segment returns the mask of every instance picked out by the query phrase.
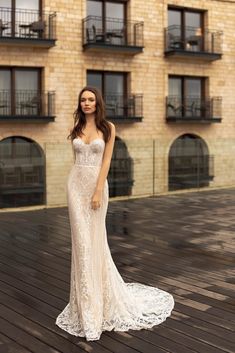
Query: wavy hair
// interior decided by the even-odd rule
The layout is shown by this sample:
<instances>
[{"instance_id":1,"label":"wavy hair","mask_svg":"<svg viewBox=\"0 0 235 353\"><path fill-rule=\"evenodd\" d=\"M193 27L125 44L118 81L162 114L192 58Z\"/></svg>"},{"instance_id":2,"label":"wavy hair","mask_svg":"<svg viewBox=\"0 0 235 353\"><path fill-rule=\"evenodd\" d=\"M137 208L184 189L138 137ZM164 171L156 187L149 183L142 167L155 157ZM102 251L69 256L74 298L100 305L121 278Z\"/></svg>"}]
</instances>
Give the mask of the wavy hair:
<instances>
[{"instance_id":1,"label":"wavy hair","mask_svg":"<svg viewBox=\"0 0 235 353\"><path fill-rule=\"evenodd\" d=\"M72 140L78 136L82 135L83 133L83 129L85 128L86 124L86 118L84 113L81 108L81 97L84 91L89 91L95 94L96 100L95 122L97 129L101 131L103 133L104 141L107 143L111 136L111 127L108 121L106 120L105 115L105 105L104 101L100 92L97 88L89 86L85 86L80 92L78 98L78 104L77 108L74 113L74 125L70 133L67 138Z\"/></svg>"}]
</instances>

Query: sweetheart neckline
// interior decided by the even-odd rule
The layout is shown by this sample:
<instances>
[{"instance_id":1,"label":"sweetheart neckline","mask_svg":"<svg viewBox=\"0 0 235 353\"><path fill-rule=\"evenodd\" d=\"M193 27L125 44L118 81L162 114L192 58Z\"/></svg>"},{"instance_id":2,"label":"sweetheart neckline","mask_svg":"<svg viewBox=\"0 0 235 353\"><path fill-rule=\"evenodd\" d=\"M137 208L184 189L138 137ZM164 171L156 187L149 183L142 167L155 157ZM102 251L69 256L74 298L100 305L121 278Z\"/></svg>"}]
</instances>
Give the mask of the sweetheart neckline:
<instances>
[{"instance_id":1,"label":"sweetheart neckline","mask_svg":"<svg viewBox=\"0 0 235 353\"><path fill-rule=\"evenodd\" d=\"M91 141L89 142L91 143L85 143L80 137L76 137L75 139L79 139L84 145L91 145L94 141L99 140L103 141L105 144L105 141L101 138L96 138Z\"/></svg>"}]
</instances>

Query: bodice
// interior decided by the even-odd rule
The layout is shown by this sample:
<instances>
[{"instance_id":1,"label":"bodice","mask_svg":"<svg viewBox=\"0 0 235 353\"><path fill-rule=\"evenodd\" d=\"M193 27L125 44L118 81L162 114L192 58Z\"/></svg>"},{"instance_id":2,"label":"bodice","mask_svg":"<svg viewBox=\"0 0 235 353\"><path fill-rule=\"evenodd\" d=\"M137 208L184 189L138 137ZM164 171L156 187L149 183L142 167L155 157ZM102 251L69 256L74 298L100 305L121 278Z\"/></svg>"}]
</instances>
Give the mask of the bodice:
<instances>
[{"instance_id":1,"label":"bodice","mask_svg":"<svg viewBox=\"0 0 235 353\"><path fill-rule=\"evenodd\" d=\"M73 146L75 153L76 158L75 159L75 165L90 166L100 166L102 162L103 155L105 146L105 143L103 139L99 138L95 139L88 144L87 144L80 138L78 137L73 140Z\"/></svg>"}]
</instances>

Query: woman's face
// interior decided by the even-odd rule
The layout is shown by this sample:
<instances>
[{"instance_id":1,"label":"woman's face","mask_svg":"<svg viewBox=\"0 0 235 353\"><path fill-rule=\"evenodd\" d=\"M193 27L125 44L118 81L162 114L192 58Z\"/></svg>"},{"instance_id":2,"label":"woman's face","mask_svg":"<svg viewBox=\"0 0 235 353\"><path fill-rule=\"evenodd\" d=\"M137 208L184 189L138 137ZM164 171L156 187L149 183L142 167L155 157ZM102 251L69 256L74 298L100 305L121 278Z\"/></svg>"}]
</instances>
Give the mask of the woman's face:
<instances>
[{"instance_id":1,"label":"woman's face","mask_svg":"<svg viewBox=\"0 0 235 353\"><path fill-rule=\"evenodd\" d=\"M84 91L81 96L81 100L80 101L81 108L84 114L93 114L96 110L96 97L94 93L90 91Z\"/></svg>"}]
</instances>

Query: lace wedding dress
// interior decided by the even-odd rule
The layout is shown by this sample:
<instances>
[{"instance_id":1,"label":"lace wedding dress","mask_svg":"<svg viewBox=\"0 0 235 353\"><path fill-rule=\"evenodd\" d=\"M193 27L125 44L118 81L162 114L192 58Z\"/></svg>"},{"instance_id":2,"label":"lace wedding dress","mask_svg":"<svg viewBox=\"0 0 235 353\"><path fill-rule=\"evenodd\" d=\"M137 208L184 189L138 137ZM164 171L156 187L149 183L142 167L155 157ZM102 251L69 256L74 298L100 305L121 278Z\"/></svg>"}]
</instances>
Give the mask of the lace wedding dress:
<instances>
[{"instance_id":1,"label":"lace wedding dress","mask_svg":"<svg viewBox=\"0 0 235 353\"><path fill-rule=\"evenodd\" d=\"M113 261L107 240L105 221L108 203L108 184L106 179L101 206L98 210L91 209L91 200L101 165L105 144L103 140L99 138L94 140L89 144L84 143L80 138L75 138L73 142L76 158L68 178L67 191L69 215L71 228L72 246L70 299L68 304L56 319L56 324L62 329L75 336L85 337L89 341L99 339L102 332L106 330L125 331L130 329L137 330L150 328L161 323L170 315L174 305L174 300L171 294L157 288L144 285L140 283L125 283L118 271Z\"/></svg>"}]
</instances>

